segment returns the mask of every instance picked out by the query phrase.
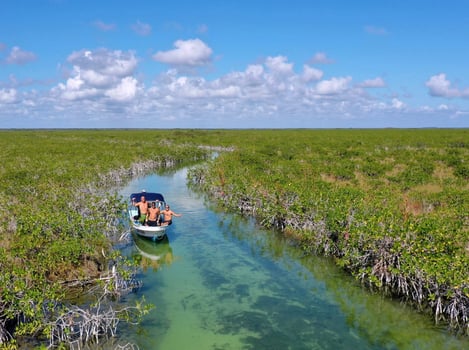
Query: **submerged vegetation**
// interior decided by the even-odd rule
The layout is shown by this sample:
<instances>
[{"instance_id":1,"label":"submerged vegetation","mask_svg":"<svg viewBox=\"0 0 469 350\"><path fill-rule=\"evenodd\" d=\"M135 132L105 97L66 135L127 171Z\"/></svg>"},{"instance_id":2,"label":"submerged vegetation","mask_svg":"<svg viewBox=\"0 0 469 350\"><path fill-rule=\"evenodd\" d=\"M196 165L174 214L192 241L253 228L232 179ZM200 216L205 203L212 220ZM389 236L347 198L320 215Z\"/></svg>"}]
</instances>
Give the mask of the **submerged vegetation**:
<instances>
[{"instance_id":1,"label":"submerged vegetation","mask_svg":"<svg viewBox=\"0 0 469 350\"><path fill-rule=\"evenodd\" d=\"M222 154L210 164L193 169L190 175L192 183L221 201L227 208L256 217L264 226L277 228L296 239L305 251L333 256L338 264L350 272L366 285L415 304L419 309L432 311L436 322L444 321L457 332L469 334L469 142L469 130L324 130L242 131L242 143L236 142L237 148L232 152ZM232 142L227 134L226 142Z\"/></svg>"},{"instance_id":2,"label":"submerged vegetation","mask_svg":"<svg viewBox=\"0 0 469 350\"><path fill-rule=\"evenodd\" d=\"M143 304L130 309L119 309L119 303L104 303L104 299L117 301L120 292L133 288L132 266L123 269L122 259L113 252L113 243L121 234L120 218L124 203L110 190L134 176L157 169L205 159L215 148L221 151L218 157L193 168L189 174L191 183L217 199L228 209L255 216L264 226L277 228L297 241L306 252L333 256L337 263L370 287L413 303L421 309L431 310L436 322L444 321L457 332L469 333L469 130L419 130L49 130L0 131L0 306L0 345L14 347L16 339L23 337L45 339L53 346L76 341L94 340L104 333L114 335L117 320L122 318L132 322L149 308ZM78 305L70 305L69 296L72 288L84 292L94 291L96 300L89 309L80 309ZM82 335L77 336L67 328L69 320L74 320ZM96 323L89 323L97 309L103 313Z\"/></svg>"}]
</instances>

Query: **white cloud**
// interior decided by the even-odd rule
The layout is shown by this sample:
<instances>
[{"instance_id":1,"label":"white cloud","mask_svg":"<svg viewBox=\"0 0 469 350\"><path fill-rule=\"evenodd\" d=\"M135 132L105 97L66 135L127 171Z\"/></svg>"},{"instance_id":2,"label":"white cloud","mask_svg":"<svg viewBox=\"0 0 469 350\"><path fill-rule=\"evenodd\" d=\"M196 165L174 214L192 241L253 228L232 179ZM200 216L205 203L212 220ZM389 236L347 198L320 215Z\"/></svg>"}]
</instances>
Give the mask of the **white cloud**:
<instances>
[{"instance_id":1,"label":"white cloud","mask_svg":"<svg viewBox=\"0 0 469 350\"><path fill-rule=\"evenodd\" d=\"M177 40L174 44L175 49L167 51L160 51L153 55L153 60L163 63L175 66L187 66L192 67L205 65L211 62L212 49L209 46L199 39L191 39L189 40Z\"/></svg>"},{"instance_id":2,"label":"white cloud","mask_svg":"<svg viewBox=\"0 0 469 350\"><path fill-rule=\"evenodd\" d=\"M152 28L150 24L139 22L141 21L137 21L136 23L131 26L132 30L137 34L141 36L147 36L151 34Z\"/></svg>"},{"instance_id":3,"label":"white cloud","mask_svg":"<svg viewBox=\"0 0 469 350\"><path fill-rule=\"evenodd\" d=\"M84 82L81 78L79 72L78 73L78 74L72 78L67 79L67 81L66 85L67 89L73 91L77 91L79 90L82 85L83 87Z\"/></svg>"},{"instance_id":4,"label":"white cloud","mask_svg":"<svg viewBox=\"0 0 469 350\"><path fill-rule=\"evenodd\" d=\"M444 104L442 104L438 106L438 109L441 110L447 110L449 109L448 105Z\"/></svg>"},{"instance_id":5,"label":"white cloud","mask_svg":"<svg viewBox=\"0 0 469 350\"><path fill-rule=\"evenodd\" d=\"M66 100L73 100L108 97L115 101L125 102L134 98L137 92L137 82L133 75L137 66L138 61L133 52L113 51L103 49L99 49L94 51L84 50L73 52L68 58L68 62L73 65L70 75L65 84L61 83L51 90L53 94L61 97Z\"/></svg>"},{"instance_id":6,"label":"white cloud","mask_svg":"<svg viewBox=\"0 0 469 350\"><path fill-rule=\"evenodd\" d=\"M390 100L374 97L363 93L362 87L351 85L352 76L338 77L322 80L323 72L307 65L297 74L293 69L293 64L284 56L267 57L263 62L247 66L244 71L234 71L213 80L208 80L201 77L180 75L178 71L173 69L161 75L147 91L153 100L146 108L161 111L174 116L178 116L178 122L183 116L195 118L229 118L248 121L270 117L281 118L287 116L293 119L299 116L321 116L326 119L335 115L343 119L351 120L378 113L386 113L407 112L407 106L397 98ZM370 87L378 87L384 85L382 78L373 78L361 84ZM310 86L311 81L317 82L314 86Z\"/></svg>"},{"instance_id":7,"label":"white cloud","mask_svg":"<svg viewBox=\"0 0 469 350\"><path fill-rule=\"evenodd\" d=\"M303 72L302 76L303 80L307 82L320 80L323 76L324 74L321 70L311 67L307 65L304 65L303 68Z\"/></svg>"},{"instance_id":8,"label":"white cloud","mask_svg":"<svg viewBox=\"0 0 469 350\"><path fill-rule=\"evenodd\" d=\"M239 97L241 91L240 87L236 86L228 86L221 88L215 89L214 88L210 94L210 97L215 97L232 98Z\"/></svg>"},{"instance_id":9,"label":"white cloud","mask_svg":"<svg viewBox=\"0 0 469 350\"><path fill-rule=\"evenodd\" d=\"M191 78L183 76L184 77L179 77L175 76L173 80L167 85L167 89L171 92L171 96L186 98L203 98L207 97L205 85L205 80L201 78Z\"/></svg>"},{"instance_id":10,"label":"white cloud","mask_svg":"<svg viewBox=\"0 0 469 350\"><path fill-rule=\"evenodd\" d=\"M317 83L316 87L316 91L318 94L325 95L338 94L343 92L348 89L348 84L351 82L352 78L350 77L345 77L335 78L335 77L329 80L324 80Z\"/></svg>"},{"instance_id":11,"label":"white cloud","mask_svg":"<svg viewBox=\"0 0 469 350\"><path fill-rule=\"evenodd\" d=\"M73 51L68 57L67 77L58 83L50 91L25 92L25 87L21 86L21 93L11 84L0 85L0 114L11 116L47 112L58 121L77 116L90 126L102 119L112 120L107 125L127 127L138 126L141 121L162 121L170 115L171 123L165 127L206 127L210 126L233 127L255 126L260 127L295 126L314 127L319 119L327 123L331 118L352 123L372 117L397 115L424 114L454 115L462 110L455 107L409 107L393 94L372 96L373 90L364 91L364 88L378 88L386 85L381 77L372 78L353 85L351 76L340 76L324 78L325 72L306 64L295 71L295 65L285 56L268 56L264 60L213 78L186 72L178 66L153 76L153 81L144 84L138 69L139 59L134 52L103 49ZM182 43L172 62L188 65L189 61ZM431 81L430 86L440 86L440 91L452 90L444 75ZM210 59L211 54L204 57Z\"/></svg>"},{"instance_id":12,"label":"white cloud","mask_svg":"<svg viewBox=\"0 0 469 350\"><path fill-rule=\"evenodd\" d=\"M68 100L77 100L84 99L92 97L99 95L99 91L98 89L86 86L84 81L81 78L79 73L75 76L67 79L66 84L61 83L56 87L52 89L52 92L60 95L63 99Z\"/></svg>"},{"instance_id":13,"label":"white cloud","mask_svg":"<svg viewBox=\"0 0 469 350\"><path fill-rule=\"evenodd\" d=\"M126 52L118 50L97 49L96 51L84 50L74 52L68 57L67 61L73 65L78 67L82 70L92 70L98 73L109 76L115 76L119 78L132 74L136 68L138 62L133 51Z\"/></svg>"},{"instance_id":14,"label":"white cloud","mask_svg":"<svg viewBox=\"0 0 469 350\"><path fill-rule=\"evenodd\" d=\"M256 64L258 65L249 65L245 71L245 75L246 79L250 82L259 82L261 78L264 73L264 69L262 65Z\"/></svg>"},{"instance_id":15,"label":"white cloud","mask_svg":"<svg viewBox=\"0 0 469 350\"><path fill-rule=\"evenodd\" d=\"M459 97L465 98L469 98L469 88L461 90L457 88L452 87L450 81L446 79L446 74L443 73L433 76L425 83L429 90L429 95L437 97L454 98Z\"/></svg>"},{"instance_id":16,"label":"white cloud","mask_svg":"<svg viewBox=\"0 0 469 350\"><path fill-rule=\"evenodd\" d=\"M376 88L385 87L386 85L384 81L381 77L377 77L377 78L366 80L359 84L358 85L359 87L368 88Z\"/></svg>"},{"instance_id":17,"label":"white cloud","mask_svg":"<svg viewBox=\"0 0 469 350\"><path fill-rule=\"evenodd\" d=\"M87 70L82 70L80 73L80 78L84 80L81 80L92 86L99 87L106 87L112 85L116 78L116 76L103 74L97 71L89 69L85 69ZM75 67L75 71L76 70L80 69L77 67Z\"/></svg>"},{"instance_id":18,"label":"white cloud","mask_svg":"<svg viewBox=\"0 0 469 350\"><path fill-rule=\"evenodd\" d=\"M241 91L241 87L234 84L230 84L222 80L206 81L204 78L180 76L182 77L171 75L165 75L163 79L166 81L166 86L162 85L158 89L152 88L151 90L153 94L170 96L178 98L187 99L185 98L202 100L206 99L219 98L227 99L240 97Z\"/></svg>"},{"instance_id":19,"label":"white cloud","mask_svg":"<svg viewBox=\"0 0 469 350\"><path fill-rule=\"evenodd\" d=\"M217 80L219 85L236 85L245 88L252 88L260 86L265 84L266 75L264 67L262 64L252 64L247 67L244 72L232 72L218 79Z\"/></svg>"},{"instance_id":20,"label":"white cloud","mask_svg":"<svg viewBox=\"0 0 469 350\"><path fill-rule=\"evenodd\" d=\"M6 63L9 64L16 64L20 65L28 63L36 60L36 56L33 52L25 51L21 49L17 46L13 47L6 59Z\"/></svg>"},{"instance_id":21,"label":"white cloud","mask_svg":"<svg viewBox=\"0 0 469 350\"><path fill-rule=\"evenodd\" d=\"M17 94L17 90L13 89L0 89L0 104L12 103L16 101Z\"/></svg>"},{"instance_id":22,"label":"white cloud","mask_svg":"<svg viewBox=\"0 0 469 350\"><path fill-rule=\"evenodd\" d=\"M400 110L406 107L405 103L404 103L398 99L397 98L393 98L392 101L392 106L395 110L396 109Z\"/></svg>"},{"instance_id":23,"label":"white cloud","mask_svg":"<svg viewBox=\"0 0 469 350\"><path fill-rule=\"evenodd\" d=\"M134 78L129 76L122 79L118 85L113 88L106 91L105 95L116 101L123 102L132 100L136 96L138 81Z\"/></svg>"},{"instance_id":24,"label":"white cloud","mask_svg":"<svg viewBox=\"0 0 469 350\"><path fill-rule=\"evenodd\" d=\"M287 62L287 58L284 56L276 56L274 57L268 57L265 62L266 67L270 69L273 73L283 75L291 75L293 72L293 64Z\"/></svg>"}]
</instances>

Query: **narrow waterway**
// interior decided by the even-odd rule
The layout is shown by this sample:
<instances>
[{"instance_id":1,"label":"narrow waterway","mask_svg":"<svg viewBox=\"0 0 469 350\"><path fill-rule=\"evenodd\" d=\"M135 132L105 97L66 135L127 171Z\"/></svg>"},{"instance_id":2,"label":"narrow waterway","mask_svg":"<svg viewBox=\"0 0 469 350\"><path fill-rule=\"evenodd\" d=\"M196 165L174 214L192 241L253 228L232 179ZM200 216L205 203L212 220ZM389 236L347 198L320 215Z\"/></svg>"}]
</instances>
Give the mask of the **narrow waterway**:
<instances>
[{"instance_id":1,"label":"narrow waterway","mask_svg":"<svg viewBox=\"0 0 469 350\"><path fill-rule=\"evenodd\" d=\"M157 307L143 319L141 326L120 326L121 338L133 343L143 350L160 349L168 350L231 349L423 349L469 349L469 341L451 336L434 326L427 316L421 315L401 304L364 291L354 280L335 267L330 260L318 257L304 256L276 233L263 230L250 220L212 210L204 204L203 199L186 187L186 168L167 175L153 175L133 180L121 193L125 196L143 189L162 192L174 211L182 214L168 230L168 240L157 243L133 237L133 243L124 250L140 262L143 271L138 277L145 284L138 292L127 297L129 301L143 297Z\"/></svg>"}]
</instances>

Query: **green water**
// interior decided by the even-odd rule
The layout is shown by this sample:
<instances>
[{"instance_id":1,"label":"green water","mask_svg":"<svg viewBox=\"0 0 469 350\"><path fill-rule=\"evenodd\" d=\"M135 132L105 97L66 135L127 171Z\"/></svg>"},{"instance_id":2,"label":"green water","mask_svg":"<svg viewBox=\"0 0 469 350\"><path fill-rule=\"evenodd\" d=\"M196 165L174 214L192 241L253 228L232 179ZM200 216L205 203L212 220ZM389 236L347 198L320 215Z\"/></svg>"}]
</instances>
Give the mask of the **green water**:
<instances>
[{"instance_id":1,"label":"green water","mask_svg":"<svg viewBox=\"0 0 469 350\"><path fill-rule=\"evenodd\" d=\"M143 349L338 349L469 349L469 341L451 336L442 329L435 327L428 316L421 315L399 303L365 291L351 278L335 267L330 260L318 257L304 256L287 241L274 232L263 231L251 221L232 215L214 212L205 205L200 197L187 189L185 185L186 170L182 170L166 176L153 175L135 180L121 192L125 195L143 189L163 192L172 209L183 216L175 219L168 231L168 241L157 243L133 237L133 243L124 251L140 262L143 270L138 277L145 284L139 291L126 297L127 302L143 296L156 307L139 326L121 326L119 344L130 342Z\"/></svg>"}]
</instances>

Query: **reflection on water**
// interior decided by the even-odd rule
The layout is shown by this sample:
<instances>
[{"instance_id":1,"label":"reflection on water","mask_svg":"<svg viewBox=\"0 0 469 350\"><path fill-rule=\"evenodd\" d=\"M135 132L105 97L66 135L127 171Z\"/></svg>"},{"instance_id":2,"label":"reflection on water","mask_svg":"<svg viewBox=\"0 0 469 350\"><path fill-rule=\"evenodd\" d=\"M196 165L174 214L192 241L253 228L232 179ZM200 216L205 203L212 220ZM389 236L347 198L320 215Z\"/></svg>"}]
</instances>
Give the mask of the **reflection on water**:
<instances>
[{"instance_id":1,"label":"reflection on water","mask_svg":"<svg viewBox=\"0 0 469 350\"><path fill-rule=\"evenodd\" d=\"M129 248L128 254L140 263L144 285L137 295L129 295L128 300L143 296L157 308L137 327L123 327L120 336L138 345L140 349L377 349L458 349L469 348L469 342L455 338L435 328L429 318L418 314L400 304L366 292L351 278L335 267L330 260L317 257L304 256L286 240L275 233L259 229L252 221L214 211L204 206L201 199L185 187L185 170L166 176L151 176L136 180L123 190L123 195L142 188L161 191L174 210L183 214L168 230L168 240L164 242L146 241L134 236L135 245Z\"/></svg>"},{"instance_id":2,"label":"reflection on water","mask_svg":"<svg viewBox=\"0 0 469 350\"><path fill-rule=\"evenodd\" d=\"M133 233L132 238L136 249L132 256L133 260L139 263L139 264L145 273L149 267L156 270L166 265L172 264L174 259L172 250L167 236L156 242L152 240L143 238Z\"/></svg>"}]
</instances>

